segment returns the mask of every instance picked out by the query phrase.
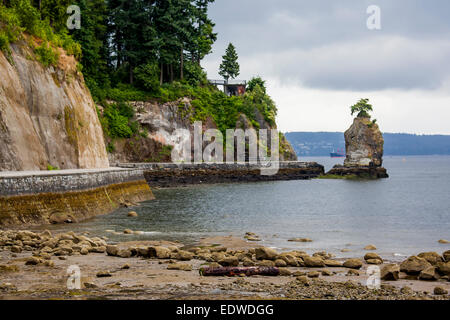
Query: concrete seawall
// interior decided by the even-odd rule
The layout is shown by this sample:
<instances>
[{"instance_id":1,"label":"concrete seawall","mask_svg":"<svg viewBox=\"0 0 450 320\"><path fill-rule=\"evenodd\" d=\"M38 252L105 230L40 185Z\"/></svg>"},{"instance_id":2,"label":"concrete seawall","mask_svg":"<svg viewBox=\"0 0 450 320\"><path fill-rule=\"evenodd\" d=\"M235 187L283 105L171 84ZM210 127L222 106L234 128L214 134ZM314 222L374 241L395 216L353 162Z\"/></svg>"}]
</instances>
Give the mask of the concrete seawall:
<instances>
[{"instance_id":1,"label":"concrete seawall","mask_svg":"<svg viewBox=\"0 0 450 320\"><path fill-rule=\"evenodd\" d=\"M231 164L223 163L216 164L212 163L190 164L161 163L137 164L123 164L120 166L125 166L129 168L138 168L143 170L146 180L150 187L170 187L193 184L208 184L215 183L248 182L286 180L302 180L314 178L324 173L324 167L314 162L279 162L279 168L277 173L272 175L265 175L261 174L261 166L256 164L242 163L235 163Z\"/></svg>"},{"instance_id":2,"label":"concrete seawall","mask_svg":"<svg viewBox=\"0 0 450 320\"><path fill-rule=\"evenodd\" d=\"M142 170L136 169L112 168L108 169L76 170L41 171L29 172L0 172L0 226L29 223L38 223L43 224L47 223L78 222L96 215L109 213L117 208L123 203L129 202L134 203L154 199L153 195L143 176Z\"/></svg>"}]
</instances>

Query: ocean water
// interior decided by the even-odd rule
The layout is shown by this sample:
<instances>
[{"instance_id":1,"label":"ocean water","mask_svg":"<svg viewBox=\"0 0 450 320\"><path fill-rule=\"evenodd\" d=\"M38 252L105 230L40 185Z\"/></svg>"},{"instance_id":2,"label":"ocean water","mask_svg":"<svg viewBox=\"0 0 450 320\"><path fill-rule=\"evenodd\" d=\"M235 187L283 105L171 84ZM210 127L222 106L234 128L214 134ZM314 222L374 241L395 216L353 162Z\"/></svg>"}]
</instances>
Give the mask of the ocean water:
<instances>
[{"instance_id":1,"label":"ocean water","mask_svg":"<svg viewBox=\"0 0 450 320\"><path fill-rule=\"evenodd\" d=\"M380 254L387 259L400 260L405 256L425 251L443 252L450 249L450 244L438 244L439 239L450 239L450 156L416 156L412 157L385 157L384 164L391 178L374 181L316 180L205 185L155 190L156 200L142 203L139 207L129 209L121 208L111 214L94 218L78 224L51 227L58 230L89 231L96 234L104 235L114 241L154 239L177 240L192 244L201 237L220 235L233 235L241 237L248 231L257 233L263 240L260 244L282 249L298 249L310 252L324 250L334 253L339 257L358 256L364 253L363 246L370 244L376 245ZM319 158L302 158L306 161L316 161L324 165L327 170L343 159ZM126 228L144 231L144 235L115 235L104 231L110 229L121 232ZM292 237L308 237L314 241L309 243L287 242ZM140 215L136 218L128 218L125 213L133 209ZM339 251L344 248L350 249L346 254Z\"/></svg>"}]
</instances>

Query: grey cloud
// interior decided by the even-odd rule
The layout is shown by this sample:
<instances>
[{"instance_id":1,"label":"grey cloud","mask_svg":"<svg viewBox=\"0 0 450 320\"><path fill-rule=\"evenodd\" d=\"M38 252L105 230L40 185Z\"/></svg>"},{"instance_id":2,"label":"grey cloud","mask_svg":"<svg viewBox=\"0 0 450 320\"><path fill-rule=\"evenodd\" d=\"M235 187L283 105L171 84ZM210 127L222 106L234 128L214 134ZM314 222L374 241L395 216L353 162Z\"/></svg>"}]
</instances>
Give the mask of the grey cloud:
<instances>
[{"instance_id":1,"label":"grey cloud","mask_svg":"<svg viewBox=\"0 0 450 320\"><path fill-rule=\"evenodd\" d=\"M220 37L214 48L214 53L207 58L208 72L213 75L228 42L233 42L237 47L241 62L242 76L247 77L258 74L297 81L314 88L368 90L395 88L409 89L414 88L430 89L440 86L450 73L450 49L448 43L450 32L450 20L445 16L450 10L450 2L445 0L426 1L416 0L378 1L344 0L340 1L326 0L317 1L287 0L274 1L266 0L216 0L210 11ZM366 27L366 7L371 4L379 5L381 9L382 31L369 31Z\"/></svg>"}]
</instances>

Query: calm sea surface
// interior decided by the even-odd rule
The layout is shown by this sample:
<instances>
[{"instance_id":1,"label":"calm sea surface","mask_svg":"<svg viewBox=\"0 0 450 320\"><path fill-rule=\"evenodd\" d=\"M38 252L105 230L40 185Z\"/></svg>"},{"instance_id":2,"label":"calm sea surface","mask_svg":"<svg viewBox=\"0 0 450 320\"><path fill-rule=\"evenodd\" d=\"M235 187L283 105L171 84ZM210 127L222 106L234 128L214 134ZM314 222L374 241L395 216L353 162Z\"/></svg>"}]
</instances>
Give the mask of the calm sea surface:
<instances>
[{"instance_id":1,"label":"calm sea surface","mask_svg":"<svg viewBox=\"0 0 450 320\"><path fill-rule=\"evenodd\" d=\"M139 218L129 218L125 215L130 209L119 209L112 214L101 216L79 224L53 227L58 230L90 231L95 234L105 235L114 241L153 239L178 240L191 243L201 237L219 235L233 235L241 237L248 231L257 233L264 240L261 244L278 248L296 248L309 251L324 250L335 253L340 257L361 255L366 244L376 244L379 253L396 260L408 255L430 250L440 252L450 249L450 245L437 243L440 238L450 240L450 156L418 156L414 157L385 157L384 165L390 175L389 179L374 181L318 180L207 185L155 190L156 200L143 203L138 207L132 209L138 212ZM301 158L302 161L316 161L324 165L327 171L335 163L342 162L342 159L319 158ZM110 229L121 232L126 228L144 231L143 235L115 235L104 231ZM293 237L307 237L315 240L310 243L294 243L286 240ZM352 252L340 253L341 248L348 248Z\"/></svg>"}]
</instances>

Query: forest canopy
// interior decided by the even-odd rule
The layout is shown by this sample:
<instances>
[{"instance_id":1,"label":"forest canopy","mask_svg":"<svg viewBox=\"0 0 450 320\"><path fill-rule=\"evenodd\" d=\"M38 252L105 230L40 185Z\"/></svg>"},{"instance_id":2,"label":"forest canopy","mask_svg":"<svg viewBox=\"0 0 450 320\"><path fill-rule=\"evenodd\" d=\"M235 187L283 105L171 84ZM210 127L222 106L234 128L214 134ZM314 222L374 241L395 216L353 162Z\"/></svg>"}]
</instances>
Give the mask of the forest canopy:
<instances>
[{"instance_id":1,"label":"forest canopy","mask_svg":"<svg viewBox=\"0 0 450 320\"><path fill-rule=\"evenodd\" d=\"M169 82L178 81L196 85L207 79L200 65L201 60L210 52L217 35L213 30L214 24L208 16L208 6L213 0L39 0L0 0L0 49L7 51L7 44L16 41L21 30L50 42L55 46L62 46L68 50L68 45L63 46L63 42L75 41L81 48L72 49L69 53L77 55L83 67L83 73L91 90L95 91L101 88L116 87L119 83L130 84L148 91L157 91L159 86ZM67 8L71 5L77 5L81 11L81 28L70 30L66 27L68 17Z\"/></svg>"}]
</instances>

